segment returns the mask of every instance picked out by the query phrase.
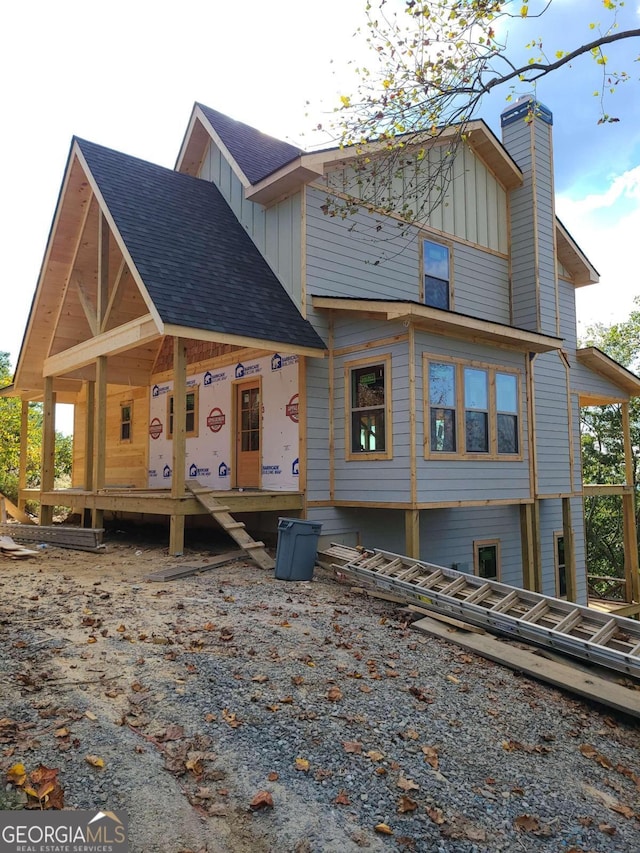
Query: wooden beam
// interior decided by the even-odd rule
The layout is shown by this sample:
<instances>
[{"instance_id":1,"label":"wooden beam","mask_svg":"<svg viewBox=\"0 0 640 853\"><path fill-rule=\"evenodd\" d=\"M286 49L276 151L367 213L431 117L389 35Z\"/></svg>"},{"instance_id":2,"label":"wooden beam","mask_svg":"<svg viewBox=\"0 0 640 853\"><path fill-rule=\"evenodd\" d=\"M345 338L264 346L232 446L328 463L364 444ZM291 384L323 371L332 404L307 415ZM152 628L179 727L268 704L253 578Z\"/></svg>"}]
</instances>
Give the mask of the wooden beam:
<instances>
[{"instance_id":1,"label":"wooden beam","mask_svg":"<svg viewBox=\"0 0 640 853\"><path fill-rule=\"evenodd\" d=\"M525 589L534 591L535 587L535 560L534 537L533 505L529 504L521 504L520 509L521 546L523 573L522 582Z\"/></svg>"},{"instance_id":2,"label":"wooden beam","mask_svg":"<svg viewBox=\"0 0 640 853\"><path fill-rule=\"evenodd\" d=\"M631 436L629 403L621 403L626 486L630 489L622 498L622 503L625 549L625 576L627 580L627 590L632 602L640 602L640 576L635 508L634 479L634 460Z\"/></svg>"},{"instance_id":3,"label":"wooden beam","mask_svg":"<svg viewBox=\"0 0 640 853\"><path fill-rule=\"evenodd\" d=\"M173 397L173 427L172 450L172 478L171 495L174 499L182 497L185 493L186 435L187 362L186 343L185 339L176 336L174 340L173 363L174 378ZM170 520L170 530L169 553L175 556L181 555L184 550L184 515L172 514Z\"/></svg>"},{"instance_id":4,"label":"wooden beam","mask_svg":"<svg viewBox=\"0 0 640 853\"><path fill-rule=\"evenodd\" d=\"M110 296L104 312L99 331L104 332L108 323L112 311L117 302L118 298L121 294L120 284L121 284L123 274L126 268L126 262L122 259L117 273L112 292Z\"/></svg>"},{"instance_id":5,"label":"wooden beam","mask_svg":"<svg viewBox=\"0 0 640 853\"><path fill-rule=\"evenodd\" d=\"M420 558L420 511L416 509L405 510L405 555L416 560Z\"/></svg>"},{"instance_id":6,"label":"wooden beam","mask_svg":"<svg viewBox=\"0 0 640 853\"><path fill-rule=\"evenodd\" d=\"M107 356L100 356L96 361L96 379L95 386L93 467L94 479L93 487L95 490L103 488L105 484L106 468L106 430L107 408L107 385L106 381L107 363ZM92 514L92 528L103 528L104 511L94 507Z\"/></svg>"},{"instance_id":7,"label":"wooden beam","mask_svg":"<svg viewBox=\"0 0 640 853\"><path fill-rule=\"evenodd\" d=\"M79 279L76 279L75 284L76 289L80 303L90 328L92 335L97 335L99 330L98 325L95 306L93 304L84 286Z\"/></svg>"},{"instance_id":8,"label":"wooden beam","mask_svg":"<svg viewBox=\"0 0 640 853\"><path fill-rule=\"evenodd\" d=\"M112 330L102 333L95 337L70 348L45 360L43 370L43 375L48 376L64 374L87 365L102 356L113 356L130 349L150 342L160 337L160 333L154 319L148 314L130 321Z\"/></svg>"},{"instance_id":9,"label":"wooden beam","mask_svg":"<svg viewBox=\"0 0 640 853\"><path fill-rule=\"evenodd\" d=\"M27 481L28 434L29 400L23 400L21 406L20 438L18 488L18 503L17 508L21 511L25 511L26 501L22 496L22 490L26 489Z\"/></svg>"},{"instance_id":10,"label":"wooden beam","mask_svg":"<svg viewBox=\"0 0 640 853\"><path fill-rule=\"evenodd\" d=\"M563 530L565 567L566 589L567 600L575 602L577 599L576 576L576 564L575 555L574 534L572 522L571 498L562 498L562 505Z\"/></svg>"},{"instance_id":11,"label":"wooden beam","mask_svg":"<svg viewBox=\"0 0 640 853\"><path fill-rule=\"evenodd\" d=\"M42 440L41 467L41 491L49 491L54 488L55 474L55 396L52 377L46 377L44 381L44 394ZM40 503L39 525L51 525L53 518L53 506L46 506Z\"/></svg>"},{"instance_id":12,"label":"wooden beam","mask_svg":"<svg viewBox=\"0 0 640 853\"><path fill-rule=\"evenodd\" d=\"M540 531L540 500L535 500L532 506L533 540L534 557L533 570L533 580L534 586L533 591L543 593L542 564L542 555Z\"/></svg>"},{"instance_id":13,"label":"wooden beam","mask_svg":"<svg viewBox=\"0 0 640 853\"><path fill-rule=\"evenodd\" d=\"M633 487L626 484L583 484L583 493L585 497L609 496L614 495L623 495L632 491Z\"/></svg>"}]
</instances>

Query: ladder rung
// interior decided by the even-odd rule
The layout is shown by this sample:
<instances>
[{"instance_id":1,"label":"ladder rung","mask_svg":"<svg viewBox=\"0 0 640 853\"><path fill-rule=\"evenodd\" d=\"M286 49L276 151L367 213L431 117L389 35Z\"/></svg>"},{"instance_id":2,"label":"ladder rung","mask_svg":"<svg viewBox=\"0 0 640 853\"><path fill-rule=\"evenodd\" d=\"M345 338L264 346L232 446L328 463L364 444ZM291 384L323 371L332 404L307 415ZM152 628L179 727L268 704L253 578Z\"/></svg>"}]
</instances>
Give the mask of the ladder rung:
<instances>
[{"instance_id":1,"label":"ladder rung","mask_svg":"<svg viewBox=\"0 0 640 853\"><path fill-rule=\"evenodd\" d=\"M615 619L611 619L606 623L591 637L590 641L602 645L606 645L616 632L618 626Z\"/></svg>"},{"instance_id":2,"label":"ladder rung","mask_svg":"<svg viewBox=\"0 0 640 853\"><path fill-rule=\"evenodd\" d=\"M225 530L232 530L241 528L245 528L245 523L236 521L237 522L228 523L221 526L223 526Z\"/></svg>"},{"instance_id":3,"label":"ladder rung","mask_svg":"<svg viewBox=\"0 0 640 853\"><path fill-rule=\"evenodd\" d=\"M547 613L549 609L548 603L544 599L539 601L527 612L522 617L524 621L535 623Z\"/></svg>"},{"instance_id":4,"label":"ladder rung","mask_svg":"<svg viewBox=\"0 0 640 853\"><path fill-rule=\"evenodd\" d=\"M402 572L396 576L396 580L406 580L417 573L423 572L423 568L417 564L413 564L408 567Z\"/></svg>"},{"instance_id":5,"label":"ladder rung","mask_svg":"<svg viewBox=\"0 0 640 853\"><path fill-rule=\"evenodd\" d=\"M514 604L519 601L519 597L518 592L512 591L490 608L490 611L495 612L503 612L507 610Z\"/></svg>"},{"instance_id":6,"label":"ladder rung","mask_svg":"<svg viewBox=\"0 0 640 853\"><path fill-rule=\"evenodd\" d=\"M242 546L244 550L258 549L259 548L264 549L265 547L264 543L260 541L256 542L252 542L244 544Z\"/></svg>"},{"instance_id":7,"label":"ladder rung","mask_svg":"<svg viewBox=\"0 0 640 853\"><path fill-rule=\"evenodd\" d=\"M481 586L476 588L466 597L465 597L464 601L468 603L474 603L480 601L486 597L491 593L492 589L491 585L488 583L486 583Z\"/></svg>"},{"instance_id":8,"label":"ladder rung","mask_svg":"<svg viewBox=\"0 0 640 853\"><path fill-rule=\"evenodd\" d=\"M635 657L640 657L640 642L639 642L629 651L629 655Z\"/></svg>"},{"instance_id":9,"label":"ladder rung","mask_svg":"<svg viewBox=\"0 0 640 853\"><path fill-rule=\"evenodd\" d=\"M438 570L431 575L416 583L415 586L421 589L429 589L441 580L444 576L442 571Z\"/></svg>"},{"instance_id":10,"label":"ladder rung","mask_svg":"<svg viewBox=\"0 0 640 853\"><path fill-rule=\"evenodd\" d=\"M578 609L574 609L557 623L553 630L564 633L568 633L582 621L582 615Z\"/></svg>"},{"instance_id":11,"label":"ladder rung","mask_svg":"<svg viewBox=\"0 0 640 853\"><path fill-rule=\"evenodd\" d=\"M213 505L215 506L209 508L210 512L215 515L216 514L226 512L230 511L230 507L222 505L218 506L219 505Z\"/></svg>"},{"instance_id":12,"label":"ladder rung","mask_svg":"<svg viewBox=\"0 0 640 853\"><path fill-rule=\"evenodd\" d=\"M467 586L467 580L462 577L456 578L440 590L439 589L440 594L452 596L459 591L464 587Z\"/></svg>"}]
</instances>

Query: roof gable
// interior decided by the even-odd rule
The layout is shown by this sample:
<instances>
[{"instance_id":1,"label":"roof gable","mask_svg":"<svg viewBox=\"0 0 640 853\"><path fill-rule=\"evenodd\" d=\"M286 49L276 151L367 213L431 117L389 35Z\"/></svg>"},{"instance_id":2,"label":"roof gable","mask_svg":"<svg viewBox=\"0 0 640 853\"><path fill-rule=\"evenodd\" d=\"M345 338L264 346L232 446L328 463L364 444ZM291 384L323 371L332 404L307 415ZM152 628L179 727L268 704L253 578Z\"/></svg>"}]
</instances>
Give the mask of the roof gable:
<instances>
[{"instance_id":1,"label":"roof gable","mask_svg":"<svg viewBox=\"0 0 640 853\"><path fill-rule=\"evenodd\" d=\"M78 148L134 265L163 323L234 336L320 349L325 346L310 324L302 316L215 186L209 183L82 140L77 140Z\"/></svg>"}]
</instances>

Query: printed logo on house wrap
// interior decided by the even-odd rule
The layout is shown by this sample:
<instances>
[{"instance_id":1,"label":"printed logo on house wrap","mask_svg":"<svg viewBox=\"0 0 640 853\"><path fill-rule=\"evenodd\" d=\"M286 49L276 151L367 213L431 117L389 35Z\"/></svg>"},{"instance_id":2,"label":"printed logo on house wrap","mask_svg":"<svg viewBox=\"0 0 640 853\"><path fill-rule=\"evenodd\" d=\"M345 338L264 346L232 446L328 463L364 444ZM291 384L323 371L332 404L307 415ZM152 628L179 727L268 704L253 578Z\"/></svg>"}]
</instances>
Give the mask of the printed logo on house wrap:
<instances>
[{"instance_id":1,"label":"printed logo on house wrap","mask_svg":"<svg viewBox=\"0 0 640 853\"><path fill-rule=\"evenodd\" d=\"M170 478L172 474L172 470L170 466L168 464L164 466L163 471L163 478Z\"/></svg>"},{"instance_id":2,"label":"printed logo on house wrap","mask_svg":"<svg viewBox=\"0 0 640 853\"><path fill-rule=\"evenodd\" d=\"M170 385L162 385L162 386L155 384L152 389L152 396L157 397L162 394L166 394L170 389Z\"/></svg>"},{"instance_id":3,"label":"printed logo on house wrap","mask_svg":"<svg viewBox=\"0 0 640 853\"><path fill-rule=\"evenodd\" d=\"M194 478L200 476L210 476L211 472L208 467L198 467L195 463L190 466L188 470L188 474L190 478Z\"/></svg>"},{"instance_id":4,"label":"printed logo on house wrap","mask_svg":"<svg viewBox=\"0 0 640 853\"><path fill-rule=\"evenodd\" d=\"M208 371L204 375L203 382L204 386L208 386L226 379L226 372L221 372L214 374Z\"/></svg>"},{"instance_id":5,"label":"printed logo on house wrap","mask_svg":"<svg viewBox=\"0 0 640 853\"><path fill-rule=\"evenodd\" d=\"M125 812L80 810L76 811L36 811L18 810L14 811L0 811L0 853L81 853L129 853L127 816Z\"/></svg>"},{"instance_id":6,"label":"printed logo on house wrap","mask_svg":"<svg viewBox=\"0 0 640 853\"><path fill-rule=\"evenodd\" d=\"M237 363L235 370L235 377L236 379L251 375L260 373L260 364L243 365L242 363Z\"/></svg>"},{"instance_id":7,"label":"printed logo on house wrap","mask_svg":"<svg viewBox=\"0 0 640 853\"><path fill-rule=\"evenodd\" d=\"M299 458L297 458L293 460L292 467L292 475L295 476L299 476Z\"/></svg>"},{"instance_id":8,"label":"printed logo on house wrap","mask_svg":"<svg viewBox=\"0 0 640 853\"><path fill-rule=\"evenodd\" d=\"M226 463L222 462L219 466L218 471L218 476L221 477L227 477L229 474L230 470Z\"/></svg>"},{"instance_id":9,"label":"printed logo on house wrap","mask_svg":"<svg viewBox=\"0 0 640 853\"><path fill-rule=\"evenodd\" d=\"M283 357L277 353L272 356L271 363L271 370L275 371L279 370L284 367L291 364L296 364L298 361L298 355L291 355Z\"/></svg>"},{"instance_id":10,"label":"printed logo on house wrap","mask_svg":"<svg viewBox=\"0 0 640 853\"><path fill-rule=\"evenodd\" d=\"M299 406L299 394L295 393L291 398L285 407L285 414L292 422L297 423L299 422L298 408Z\"/></svg>"},{"instance_id":11,"label":"printed logo on house wrap","mask_svg":"<svg viewBox=\"0 0 640 853\"><path fill-rule=\"evenodd\" d=\"M149 425L149 434L153 440L157 440L163 432L163 427L162 423L159 418L155 417L151 421Z\"/></svg>"},{"instance_id":12,"label":"printed logo on house wrap","mask_svg":"<svg viewBox=\"0 0 640 853\"><path fill-rule=\"evenodd\" d=\"M215 433L219 432L225 424L225 415L220 408L216 407L212 409L207 417L207 425L210 430Z\"/></svg>"}]
</instances>

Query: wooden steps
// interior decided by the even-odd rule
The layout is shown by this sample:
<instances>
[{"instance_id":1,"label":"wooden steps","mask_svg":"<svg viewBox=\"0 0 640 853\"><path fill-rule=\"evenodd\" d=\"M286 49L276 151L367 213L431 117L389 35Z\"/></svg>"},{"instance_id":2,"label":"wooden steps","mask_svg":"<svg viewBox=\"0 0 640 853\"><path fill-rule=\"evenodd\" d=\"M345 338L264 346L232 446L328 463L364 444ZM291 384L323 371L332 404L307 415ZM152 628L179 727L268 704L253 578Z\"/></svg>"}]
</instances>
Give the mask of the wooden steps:
<instances>
[{"instance_id":1,"label":"wooden steps","mask_svg":"<svg viewBox=\"0 0 640 853\"><path fill-rule=\"evenodd\" d=\"M191 479L186 481L186 488L210 514L216 521L235 541L262 569L275 569L275 562L267 552L263 542L256 541L246 532L244 523L236 521L229 511L229 507L219 502L213 495L213 490L204 487L196 480Z\"/></svg>"}]
</instances>

